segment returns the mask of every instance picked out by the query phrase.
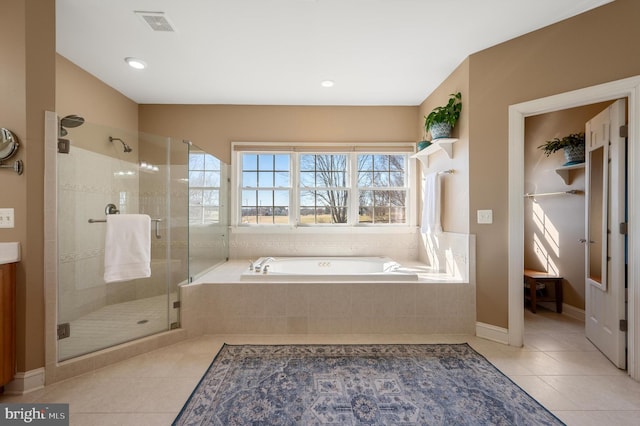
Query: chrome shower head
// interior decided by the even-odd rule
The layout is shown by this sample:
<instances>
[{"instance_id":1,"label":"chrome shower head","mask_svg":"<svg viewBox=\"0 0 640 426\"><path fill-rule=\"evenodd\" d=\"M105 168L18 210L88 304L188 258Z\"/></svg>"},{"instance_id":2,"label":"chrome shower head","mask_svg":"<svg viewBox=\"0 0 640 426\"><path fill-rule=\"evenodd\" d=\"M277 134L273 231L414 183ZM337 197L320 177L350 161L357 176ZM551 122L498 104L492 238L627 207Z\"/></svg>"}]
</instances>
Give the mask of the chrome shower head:
<instances>
[{"instance_id":1,"label":"chrome shower head","mask_svg":"<svg viewBox=\"0 0 640 426\"><path fill-rule=\"evenodd\" d=\"M81 126L85 121L83 117L76 115L68 115L59 120L59 130L60 136L66 136L68 133L66 128L73 128Z\"/></svg>"},{"instance_id":2,"label":"chrome shower head","mask_svg":"<svg viewBox=\"0 0 640 426\"><path fill-rule=\"evenodd\" d=\"M120 141L122 143L124 152L127 153L132 152L133 150L132 148L121 139L119 138L115 138L110 136L109 139L110 142L116 141Z\"/></svg>"}]
</instances>

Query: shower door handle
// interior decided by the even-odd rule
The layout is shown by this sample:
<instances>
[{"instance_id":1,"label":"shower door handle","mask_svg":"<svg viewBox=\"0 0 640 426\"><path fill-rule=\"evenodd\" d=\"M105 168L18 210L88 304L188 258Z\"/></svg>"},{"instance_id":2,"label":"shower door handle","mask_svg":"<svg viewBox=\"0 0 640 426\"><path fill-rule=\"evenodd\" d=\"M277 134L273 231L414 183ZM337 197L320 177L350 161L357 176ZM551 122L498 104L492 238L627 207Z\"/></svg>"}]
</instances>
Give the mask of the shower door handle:
<instances>
[{"instance_id":1,"label":"shower door handle","mask_svg":"<svg viewBox=\"0 0 640 426\"><path fill-rule=\"evenodd\" d=\"M155 223L155 235L156 239L161 239L161 236L159 232L159 223L163 221L163 219L151 219L151 221Z\"/></svg>"}]
</instances>

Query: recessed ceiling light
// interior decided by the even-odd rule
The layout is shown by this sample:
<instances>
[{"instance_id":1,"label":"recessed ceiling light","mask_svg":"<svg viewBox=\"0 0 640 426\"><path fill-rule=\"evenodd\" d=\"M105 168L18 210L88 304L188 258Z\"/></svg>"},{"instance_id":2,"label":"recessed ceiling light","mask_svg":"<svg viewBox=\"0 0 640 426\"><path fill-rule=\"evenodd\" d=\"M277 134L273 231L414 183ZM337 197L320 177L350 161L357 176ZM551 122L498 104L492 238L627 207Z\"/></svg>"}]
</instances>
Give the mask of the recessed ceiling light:
<instances>
[{"instance_id":1,"label":"recessed ceiling light","mask_svg":"<svg viewBox=\"0 0 640 426\"><path fill-rule=\"evenodd\" d=\"M138 70L145 69L147 65L145 62L139 59L132 57L127 57L126 59L125 57L125 62L131 67Z\"/></svg>"},{"instance_id":2,"label":"recessed ceiling light","mask_svg":"<svg viewBox=\"0 0 640 426\"><path fill-rule=\"evenodd\" d=\"M321 86L326 88L333 87L335 83L331 80L325 80L321 82Z\"/></svg>"}]
</instances>

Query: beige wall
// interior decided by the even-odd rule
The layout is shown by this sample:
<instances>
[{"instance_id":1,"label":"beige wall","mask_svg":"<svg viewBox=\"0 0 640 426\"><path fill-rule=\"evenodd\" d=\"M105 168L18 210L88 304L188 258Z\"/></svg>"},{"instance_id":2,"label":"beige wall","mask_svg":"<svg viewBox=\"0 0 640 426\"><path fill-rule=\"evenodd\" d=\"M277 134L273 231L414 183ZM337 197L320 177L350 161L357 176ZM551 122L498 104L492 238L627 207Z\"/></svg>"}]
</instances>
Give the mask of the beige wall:
<instances>
[{"instance_id":1,"label":"beige wall","mask_svg":"<svg viewBox=\"0 0 640 426\"><path fill-rule=\"evenodd\" d=\"M109 142L109 136L120 138L133 148L132 152L127 154L126 161L136 161L139 155L138 144L138 104L96 78L61 55L56 55L56 112L60 118L74 114L85 118L86 125L67 129L68 133L65 138L71 140L71 147L75 146L88 149L94 152L117 158L123 157L122 145L118 142Z\"/></svg>"},{"instance_id":2,"label":"beige wall","mask_svg":"<svg viewBox=\"0 0 640 426\"><path fill-rule=\"evenodd\" d=\"M640 2L633 0L619 0L573 18L475 54L470 57L470 92L466 106L471 118L469 125L470 197L470 232L477 235L477 291L478 321L502 327L508 327L508 285L507 270L508 238L507 203L508 155L508 109L509 105L640 74L640 57L639 53L640 27L636 24L640 16ZM474 220L477 209L493 209L493 225L477 225Z\"/></svg>"},{"instance_id":3,"label":"beige wall","mask_svg":"<svg viewBox=\"0 0 640 426\"><path fill-rule=\"evenodd\" d=\"M3 23L0 27L0 56L5 59L0 71L0 125L13 131L20 140L21 148L16 158L24 161L24 174L19 176L9 169L0 170L2 177L2 207L15 208L15 229L0 229L0 241L20 241L22 251L22 260L17 267L17 370L22 372L44 366L44 294L43 290L44 272L44 209L43 194L44 172L44 111L55 108L55 3L36 0L3 0L0 4L0 15Z\"/></svg>"},{"instance_id":4,"label":"beige wall","mask_svg":"<svg viewBox=\"0 0 640 426\"><path fill-rule=\"evenodd\" d=\"M453 129L452 137L459 139L453 146L453 158L449 159L445 153L441 151L429 157L429 168L422 166L422 175L436 171L453 169L455 173L441 177L442 187L442 200L441 221L444 232L469 233L469 227L469 115L466 107L468 103L469 89L469 60L467 59L450 75L448 79L419 106L418 134L422 135L424 131L424 117L435 107L446 104L451 93L461 92L463 105L460 118Z\"/></svg>"},{"instance_id":5,"label":"beige wall","mask_svg":"<svg viewBox=\"0 0 640 426\"><path fill-rule=\"evenodd\" d=\"M566 163L562 150L547 157L538 147L546 141L557 137L561 138L571 133L584 132L586 122L608 106L611 101L597 104L529 117L525 121L525 192L530 194L578 190L579 194L546 196L525 199L524 208L524 262L525 268L559 273L564 279L564 303L584 310L585 294L584 246L578 240L584 238L585 200L585 174L584 169L571 170L567 184L554 170Z\"/></svg>"},{"instance_id":6,"label":"beige wall","mask_svg":"<svg viewBox=\"0 0 640 426\"><path fill-rule=\"evenodd\" d=\"M140 131L182 139L188 139L205 151L216 156L229 165L231 158L231 141L274 142L415 142L419 136L415 127L417 107L378 107L270 106L214 105L139 105Z\"/></svg>"},{"instance_id":7,"label":"beige wall","mask_svg":"<svg viewBox=\"0 0 640 426\"><path fill-rule=\"evenodd\" d=\"M118 129L133 133L138 133L138 105L134 102L73 63L61 55L56 55L56 112L60 118L72 114L83 116L87 122Z\"/></svg>"}]
</instances>

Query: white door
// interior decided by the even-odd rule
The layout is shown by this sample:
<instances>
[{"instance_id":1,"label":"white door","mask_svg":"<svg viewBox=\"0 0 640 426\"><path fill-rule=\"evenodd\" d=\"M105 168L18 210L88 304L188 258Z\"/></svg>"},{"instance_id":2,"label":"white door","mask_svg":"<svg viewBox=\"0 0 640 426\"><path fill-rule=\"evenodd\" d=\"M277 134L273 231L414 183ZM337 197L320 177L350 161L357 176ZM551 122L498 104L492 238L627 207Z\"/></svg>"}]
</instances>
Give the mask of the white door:
<instances>
[{"instance_id":1,"label":"white door","mask_svg":"<svg viewBox=\"0 0 640 426\"><path fill-rule=\"evenodd\" d=\"M585 233L586 299L585 303L586 337L619 368L626 369L626 332L622 331L620 321L625 319L626 270L624 225L626 221L625 184L626 138L620 136L620 129L625 123L625 100L618 100L587 123L585 132L586 140L586 210Z\"/></svg>"}]
</instances>

